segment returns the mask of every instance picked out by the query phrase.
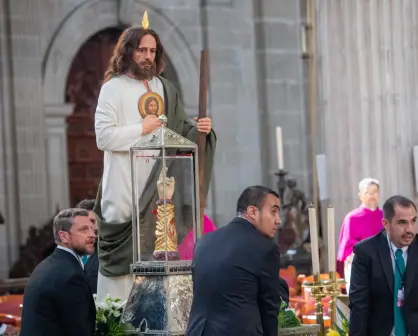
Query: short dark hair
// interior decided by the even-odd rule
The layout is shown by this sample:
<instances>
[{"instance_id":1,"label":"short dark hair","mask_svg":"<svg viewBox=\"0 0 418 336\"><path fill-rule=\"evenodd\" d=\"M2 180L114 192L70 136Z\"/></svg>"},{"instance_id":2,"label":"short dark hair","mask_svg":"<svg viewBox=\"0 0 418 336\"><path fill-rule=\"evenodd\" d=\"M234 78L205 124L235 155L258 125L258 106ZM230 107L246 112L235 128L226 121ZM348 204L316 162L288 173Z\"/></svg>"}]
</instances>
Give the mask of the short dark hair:
<instances>
[{"instance_id":1,"label":"short dark hair","mask_svg":"<svg viewBox=\"0 0 418 336\"><path fill-rule=\"evenodd\" d=\"M413 201L406 197L401 195L395 195L386 200L383 206L383 218L390 222L395 216L395 207L398 206L405 208L414 207L415 210L417 210L416 206Z\"/></svg>"},{"instance_id":2,"label":"short dark hair","mask_svg":"<svg viewBox=\"0 0 418 336\"><path fill-rule=\"evenodd\" d=\"M248 206L255 206L260 211L264 203L265 197L269 194L273 195L278 198L280 198L277 192L267 187L256 185L257 186L252 186L245 189L241 194L238 200L237 205L237 210L236 208L237 213L242 213L246 212Z\"/></svg>"},{"instance_id":3,"label":"short dark hair","mask_svg":"<svg viewBox=\"0 0 418 336\"><path fill-rule=\"evenodd\" d=\"M89 211L93 211L95 203L95 199L87 199L80 201L76 206L76 208L80 208Z\"/></svg>"},{"instance_id":4,"label":"short dark hair","mask_svg":"<svg viewBox=\"0 0 418 336\"><path fill-rule=\"evenodd\" d=\"M59 212L55 217L53 221L53 232L54 238L57 243L61 242L59 235L59 231L63 231L68 232L70 231L74 221L74 218L78 216L84 216L88 217L88 211L84 209L76 208L72 208L68 209L65 209Z\"/></svg>"}]
</instances>

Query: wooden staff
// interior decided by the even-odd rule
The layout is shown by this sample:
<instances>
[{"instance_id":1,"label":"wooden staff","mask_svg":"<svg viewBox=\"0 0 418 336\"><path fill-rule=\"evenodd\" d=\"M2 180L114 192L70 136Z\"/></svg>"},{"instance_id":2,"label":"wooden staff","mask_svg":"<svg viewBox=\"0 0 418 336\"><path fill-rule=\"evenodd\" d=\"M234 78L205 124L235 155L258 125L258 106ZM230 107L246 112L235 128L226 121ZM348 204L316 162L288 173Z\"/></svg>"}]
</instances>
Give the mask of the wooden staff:
<instances>
[{"instance_id":1,"label":"wooden staff","mask_svg":"<svg viewBox=\"0 0 418 336\"><path fill-rule=\"evenodd\" d=\"M206 202L205 179L205 170L204 172L205 163L206 134L199 132L198 137L198 145L199 183L200 211L200 233L199 237L203 235L204 231L204 210ZM205 118L207 114L207 93L208 71L208 50L201 50L200 69L200 74L199 97L199 108L198 119Z\"/></svg>"}]
</instances>

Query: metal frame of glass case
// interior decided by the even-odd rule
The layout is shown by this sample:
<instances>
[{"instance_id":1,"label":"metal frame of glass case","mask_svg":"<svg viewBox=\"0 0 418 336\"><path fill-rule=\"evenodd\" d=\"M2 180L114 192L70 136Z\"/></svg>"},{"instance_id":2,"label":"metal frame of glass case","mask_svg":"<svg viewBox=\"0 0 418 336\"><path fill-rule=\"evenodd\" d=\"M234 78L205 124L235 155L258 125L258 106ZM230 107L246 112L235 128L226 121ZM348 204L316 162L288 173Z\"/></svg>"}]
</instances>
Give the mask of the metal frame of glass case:
<instances>
[{"instance_id":1,"label":"metal frame of glass case","mask_svg":"<svg viewBox=\"0 0 418 336\"><path fill-rule=\"evenodd\" d=\"M157 150L161 152L156 159L161 160L158 167L162 165L161 170L166 173L167 161L167 150L178 153L178 150L190 153L186 155L174 155L174 159L184 156L191 156L193 161L178 161L187 163L193 171L189 174L185 173L195 184L190 189L186 188L188 178L184 179L182 186L184 192L189 191L187 196L181 192L177 195L185 205L190 206L192 210L188 213L187 217L181 215L181 221L189 223L189 218L193 220L192 228L194 243L200 238L200 212L198 160L198 145L167 128L167 119L164 114L159 117L162 126L144 137L130 149L133 214L132 213L133 261L131 265L131 274L135 276L131 290L120 321L128 326L127 334L146 335L185 335L193 297L193 291L191 271L192 260L181 260L179 252L167 249L167 229L168 223L167 212L167 201L176 206L175 197L168 201L166 196L167 192L165 183L163 183L162 198L157 203L157 207L163 205L164 216L162 221L164 226L165 249L157 249L156 242L150 259L154 258L154 253L158 252L160 256L165 254L165 259L149 260L144 260L141 248L141 226L136 187L135 152L147 150ZM174 260L168 258L168 252L178 253L179 258ZM171 223L176 230L176 215L173 209L171 213L174 219ZM174 189L179 192L175 183L172 190L174 196ZM149 256L149 251L145 249L145 256ZM163 182L168 177L164 173ZM189 225L182 228L190 229ZM160 196L161 189L157 190Z\"/></svg>"}]
</instances>

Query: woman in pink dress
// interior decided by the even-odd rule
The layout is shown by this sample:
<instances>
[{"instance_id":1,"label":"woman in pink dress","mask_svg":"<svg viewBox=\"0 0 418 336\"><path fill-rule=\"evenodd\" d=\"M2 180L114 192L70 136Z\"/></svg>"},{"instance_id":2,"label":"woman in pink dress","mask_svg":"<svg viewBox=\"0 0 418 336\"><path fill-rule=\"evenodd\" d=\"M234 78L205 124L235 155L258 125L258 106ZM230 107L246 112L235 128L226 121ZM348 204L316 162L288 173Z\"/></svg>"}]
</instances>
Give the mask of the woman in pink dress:
<instances>
[{"instance_id":1,"label":"woman in pink dress","mask_svg":"<svg viewBox=\"0 0 418 336\"><path fill-rule=\"evenodd\" d=\"M181 243L178 248L179 251L181 256L181 260L192 260L193 258L194 244L194 239L193 230L191 230ZM204 234L214 231L216 228L215 226L208 216L204 215Z\"/></svg>"}]
</instances>

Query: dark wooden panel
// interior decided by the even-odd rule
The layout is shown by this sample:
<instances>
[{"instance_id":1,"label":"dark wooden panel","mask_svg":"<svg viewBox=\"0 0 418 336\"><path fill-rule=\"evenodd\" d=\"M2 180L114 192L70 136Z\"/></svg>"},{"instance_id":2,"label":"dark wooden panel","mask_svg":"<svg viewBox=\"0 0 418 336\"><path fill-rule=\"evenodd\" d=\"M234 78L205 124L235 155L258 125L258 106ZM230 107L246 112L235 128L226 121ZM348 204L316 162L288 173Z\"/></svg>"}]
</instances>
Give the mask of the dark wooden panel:
<instances>
[{"instance_id":1,"label":"dark wooden panel","mask_svg":"<svg viewBox=\"0 0 418 336\"><path fill-rule=\"evenodd\" d=\"M117 40L121 33L118 29L108 29L97 34L91 38L82 46L74 60L68 75L66 93L66 101L75 104L74 114L67 118L68 128L68 150L70 197L72 206L86 198L95 198L97 190L103 171L103 153L97 148L94 129L94 113L96 108L98 96L105 71Z\"/></svg>"}]
</instances>

